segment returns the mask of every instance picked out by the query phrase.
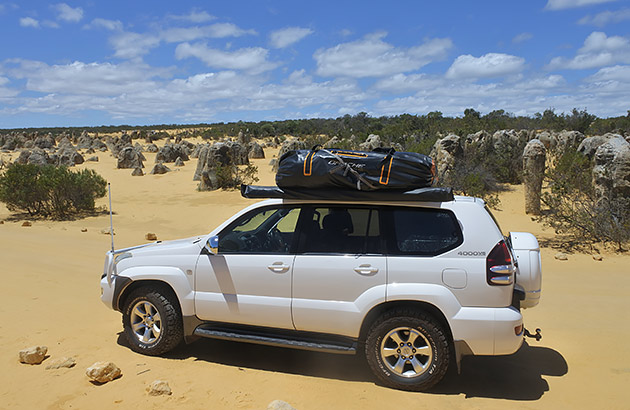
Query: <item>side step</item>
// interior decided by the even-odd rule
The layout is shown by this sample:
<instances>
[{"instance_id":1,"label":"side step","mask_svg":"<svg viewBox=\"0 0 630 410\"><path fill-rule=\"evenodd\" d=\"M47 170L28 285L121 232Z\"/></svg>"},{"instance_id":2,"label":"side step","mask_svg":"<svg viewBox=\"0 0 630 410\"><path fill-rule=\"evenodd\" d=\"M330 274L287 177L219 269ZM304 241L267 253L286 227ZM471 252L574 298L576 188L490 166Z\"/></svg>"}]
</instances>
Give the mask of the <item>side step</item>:
<instances>
[{"instance_id":1,"label":"side step","mask_svg":"<svg viewBox=\"0 0 630 410\"><path fill-rule=\"evenodd\" d=\"M298 349L324 352L342 354L355 354L357 350L357 343L349 341L326 341L309 338L301 339L298 334L292 335L287 335L265 334L257 332L250 332L242 330L197 327L194 332L195 335L208 338L253 343L281 347L288 347Z\"/></svg>"}]
</instances>

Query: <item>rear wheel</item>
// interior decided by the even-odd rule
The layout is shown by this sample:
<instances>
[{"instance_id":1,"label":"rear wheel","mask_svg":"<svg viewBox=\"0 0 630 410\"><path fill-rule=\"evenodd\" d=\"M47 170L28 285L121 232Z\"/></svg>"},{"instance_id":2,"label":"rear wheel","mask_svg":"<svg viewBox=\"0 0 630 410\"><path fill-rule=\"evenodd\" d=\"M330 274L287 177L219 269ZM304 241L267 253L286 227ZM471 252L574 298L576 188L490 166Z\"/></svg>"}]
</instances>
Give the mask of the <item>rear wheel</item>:
<instances>
[{"instance_id":1,"label":"rear wheel","mask_svg":"<svg viewBox=\"0 0 630 410\"><path fill-rule=\"evenodd\" d=\"M135 290L128 296L123 313L123 325L125 334L132 350L147 355L160 355L174 349L183 339L183 328L181 314L172 294L159 288L143 287Z\"/></svg>"},{"instance_id":2,"label":"rear wheel","mask_svg":"<svg viewBox=\"0 0 630 410\"><path fill-rule=\"evenodd\" d=\"M411 310L393 310L384 315L373 324L369 332L366 342L366 358L374 374L387 386L403 390L420 391L425 390L433 386L443 378L448 368L450 357L449 345L445 332L439 323L431 316L424 313Z\"/></svg>"}]
</instances>

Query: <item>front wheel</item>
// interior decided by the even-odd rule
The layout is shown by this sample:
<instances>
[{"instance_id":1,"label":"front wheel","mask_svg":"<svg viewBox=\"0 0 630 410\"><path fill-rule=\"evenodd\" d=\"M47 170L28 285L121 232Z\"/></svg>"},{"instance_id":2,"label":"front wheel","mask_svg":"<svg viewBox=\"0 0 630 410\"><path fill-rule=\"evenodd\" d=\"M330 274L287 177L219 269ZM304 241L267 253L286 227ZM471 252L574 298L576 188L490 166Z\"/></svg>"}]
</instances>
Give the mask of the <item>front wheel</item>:
<instances>
[{"instance_id":1,"label":"front wheel","mask_svg":"<svg viewBox=\"0 0 630 410\"><path fill-rule=\"evenodd\" d=\"M174 349L183 339L183 328L181 314L177 303L173 300L174 296L170 292L166 292L159 288L143 287L133 291L127 299L123 313L123 322L124 332L132 350L147 355L160 355Z\"/></svg>"},{"instance_id":2,"label":"front wheel","mask_svg":"<svg viewBox=\"0 0 630 410\"><path fill-rule=\"evenodd\" d=\"M438 383L445 376L449 363L449 344L445 333L440 324L432 317L423 313L409 310L396 310L387 313L374 323L369 332L366 342L366 358L374 374L387 386L402 390L419 391L426 390Z\"/></svg>"}]
</instances>

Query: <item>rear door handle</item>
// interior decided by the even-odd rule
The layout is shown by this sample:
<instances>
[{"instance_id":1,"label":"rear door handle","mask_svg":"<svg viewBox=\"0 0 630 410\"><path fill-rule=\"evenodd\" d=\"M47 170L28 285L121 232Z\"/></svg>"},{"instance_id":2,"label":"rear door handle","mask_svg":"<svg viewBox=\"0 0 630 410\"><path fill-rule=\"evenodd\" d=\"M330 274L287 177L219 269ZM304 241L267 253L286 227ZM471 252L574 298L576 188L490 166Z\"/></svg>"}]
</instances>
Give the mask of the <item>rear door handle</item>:
<instances>
[{"instance_id":1,"label":"rear door handle","mask_svg":"<svg viewBox=\"0 0 630 410\"><path fill-rule=\"evenodd\" d=\"M283 273L287 272L290 268L290 265L286 265L282 262L274 262L273 264L268 266L268 269L276 273Z\"/></svg>"},{"instance_id":2,"label":"rear door handle","mask_svg":"<svg viewBox=\"0 0 630 410\"><path fill-rule=\"evenodd\" d=\"M379 269L375 267L373 267L369 264L363 264L359 266L354 268L354 271L360 274L365 275L371 275L377 273Z\"/></svg>"}]
</instances>

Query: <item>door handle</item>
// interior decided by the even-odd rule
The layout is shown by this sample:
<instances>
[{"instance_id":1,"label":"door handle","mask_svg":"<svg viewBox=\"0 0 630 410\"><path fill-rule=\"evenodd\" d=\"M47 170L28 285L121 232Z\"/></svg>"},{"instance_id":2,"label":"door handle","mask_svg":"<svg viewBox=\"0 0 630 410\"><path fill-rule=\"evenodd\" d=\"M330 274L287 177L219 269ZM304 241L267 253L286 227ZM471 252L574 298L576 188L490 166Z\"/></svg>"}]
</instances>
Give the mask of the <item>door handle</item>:
<instances>
[{"instance_id":1,"label":"door handle","mask_svg":"<svg viewBox=\"0 0 630 410\"><path fill-rule=\"evenodd\" d=\"M369 275L377 273L379 269L375 267L373 267L369 264L363 264L359 266L354 268L354 271L360 274L365 275Z\"/></svg>"},{"instance_id":2,"label":"door handle","mask_svg":"<svg viewBox=\"0 0 630 410\"><path fill-rule=\"evenodd\" d=\"M268 269L276 273L283 273L287 272L290 268L290 265L286 265L282 262L274 262L273 264L268 266Z\"/></svg>"}]
</instances>

